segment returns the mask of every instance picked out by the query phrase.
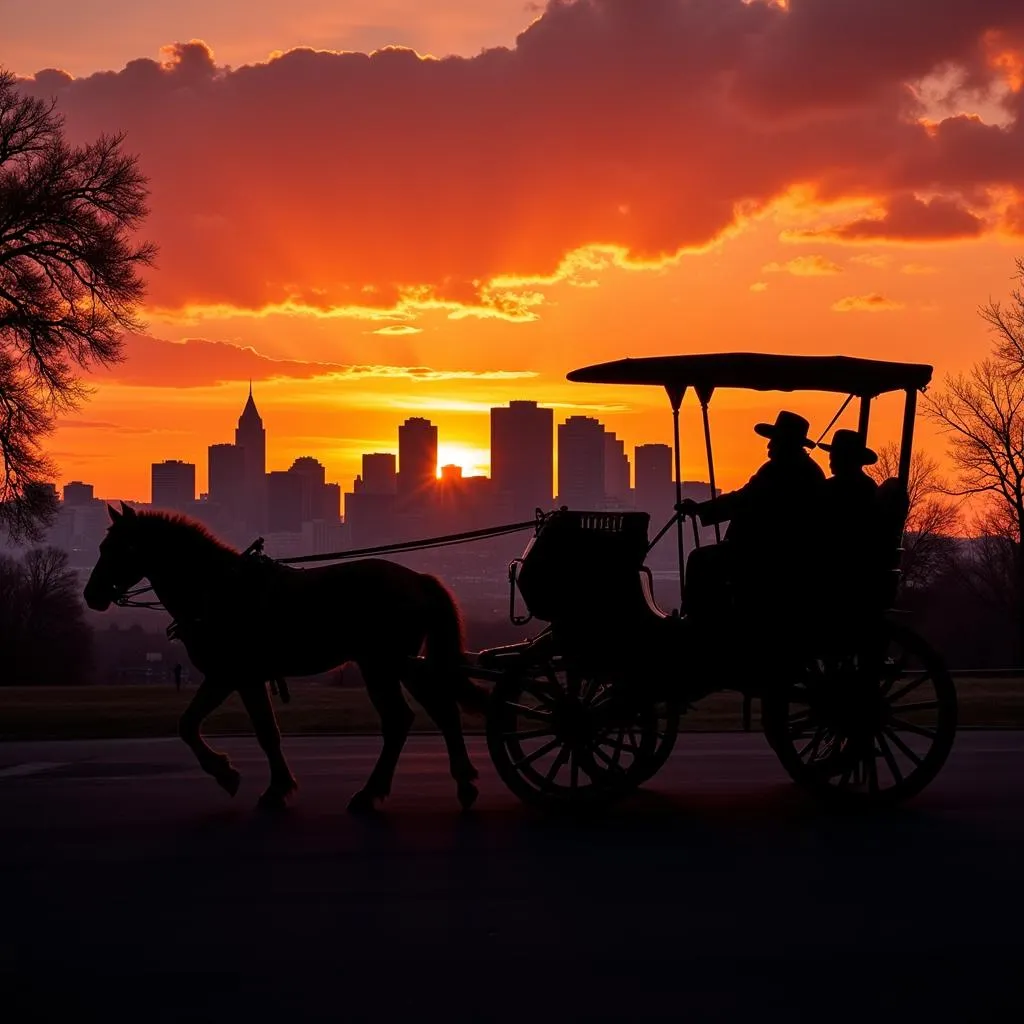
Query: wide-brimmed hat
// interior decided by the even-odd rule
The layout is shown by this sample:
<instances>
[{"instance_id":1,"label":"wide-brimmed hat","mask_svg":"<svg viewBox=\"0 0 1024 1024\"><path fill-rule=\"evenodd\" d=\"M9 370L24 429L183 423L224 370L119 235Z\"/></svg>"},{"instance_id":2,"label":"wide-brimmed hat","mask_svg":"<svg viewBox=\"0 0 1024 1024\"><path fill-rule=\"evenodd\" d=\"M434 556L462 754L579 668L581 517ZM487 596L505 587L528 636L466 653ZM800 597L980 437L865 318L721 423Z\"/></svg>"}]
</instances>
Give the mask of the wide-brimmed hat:
<instances>
[{"instance_id":1,"label":"wide-brimmed hat","mask_svg":"<svg viewBox=\"0 0 1024 1024\"><path fill-rule=\"evenodd\" d=\"M809 421L795 413L783 410L779 412L774 424L760 423L756 424L754 428L755 432L763 437L785 440L811 448L815 448L815 442L808 439Z\"/></svg>"},{"instance_id":2,"label":"wide-brimmed hat","mask_svg":"<svg viewBox=\"0 0 1024 1024\"><path fill-rule=\"evenodd\" d=\"M845 429L835 431L831 444L818 444L822 450L847 458L860 460L861 465L873 465L879 460L876 453L865 445L857 431Z\"/></svg>"}]
</instances>

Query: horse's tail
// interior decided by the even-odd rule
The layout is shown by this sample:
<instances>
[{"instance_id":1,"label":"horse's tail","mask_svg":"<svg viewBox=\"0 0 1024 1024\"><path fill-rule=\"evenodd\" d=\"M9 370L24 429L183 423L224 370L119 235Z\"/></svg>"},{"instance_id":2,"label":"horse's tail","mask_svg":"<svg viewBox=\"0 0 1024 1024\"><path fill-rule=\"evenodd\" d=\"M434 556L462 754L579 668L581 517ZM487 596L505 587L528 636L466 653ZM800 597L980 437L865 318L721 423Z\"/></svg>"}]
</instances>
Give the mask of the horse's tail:
<instances>
[{"instance_id":1,"label":"horse's tail","mask_svg":"<svg viewBox=\"0 0 1024 1024\"><path fill-rule=\"evenodd\" d=\"M438 578L429 574L420 574L421 584L427 597L428 611L426 634L426 660L432 671L454 685L456 702L466 711L485 712L489 699L488 691L469 677L465 665L463 624L459 610L451 593Z\"/></svg>"}]
</instances>

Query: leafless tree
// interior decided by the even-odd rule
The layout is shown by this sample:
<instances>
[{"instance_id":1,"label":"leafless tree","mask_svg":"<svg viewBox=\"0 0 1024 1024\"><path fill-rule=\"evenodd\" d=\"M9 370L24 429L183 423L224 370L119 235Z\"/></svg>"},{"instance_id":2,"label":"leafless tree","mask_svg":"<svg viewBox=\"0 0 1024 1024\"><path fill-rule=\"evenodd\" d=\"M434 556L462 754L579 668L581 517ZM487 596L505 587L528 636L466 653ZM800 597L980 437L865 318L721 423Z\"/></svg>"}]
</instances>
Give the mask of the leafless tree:
<instances>
[{"instance_id":1,"label":"leafless tree","mask_svg":"<svg viewBox=\"0 0 1024 1024\"><path fill-rule=\"evenodd\" d=\"M925 411L950 436L950 454L959 480L951 491L971 501L977 538L964 561L966 575L977 595L1010 620L1016 632L1020 653L1024 655L1024 559L1021 547L1021 531L1024 520L1024 260L1016 260L1015 286L1008 306L994 299L978 311L995 337L993 352L965 373L946 377L945 388L926 398Z\"/></svg>"},{"instance_id":2,"label":"leafless tree","mask_svg":"<svg viewBox=\"0 0 1024 1024\"><path fill-rule=\"evenodd\" d=\"M46 101L22 94L12 73L0 68L0 464L0 525L16 536L35 536L53 510L52 499L39 485L54 472L39 443L61 413L76 409L88 393L79 372L97 364L108 364L121 359L121 333L144 328L135 313L145 291L140 269L153 263L156 247L133 238L146 213L147 183L134 157L122 152L123 135L104 136L85 146L70 146L65 138L63 119L55 112L56 100Z\"/></svg>"},{"instance_id":3,"label":"leafless tree","mask_svg":"<svg viewBox=\"0 0 1024 1024\"><path fill-rule=\"evenodd\" d=\"M76 576L69 566L66 552L54 547L31 549L20 560L0 555L0 684L45 685L82 683L88 679L92 661L92 632L85 619Z\"/></svg>"},{"instance_id":4,"label":"leafless tree","mask_svg":"<svg viewBox=\"0 0 1024 1024\"><path fill-rule=\"evenodd\" d=\"M912 455L908 488L909 510L906 522L901 565L903 584L909 588L927 587L950 568L956 552L956 536L959 530L958 505L947 496L938 462L922 451L916 449ZM898 475L899 459L899 444L890 443L878 449L878 462L867 470L878 483Z\"/></svg>"}]
</instances>

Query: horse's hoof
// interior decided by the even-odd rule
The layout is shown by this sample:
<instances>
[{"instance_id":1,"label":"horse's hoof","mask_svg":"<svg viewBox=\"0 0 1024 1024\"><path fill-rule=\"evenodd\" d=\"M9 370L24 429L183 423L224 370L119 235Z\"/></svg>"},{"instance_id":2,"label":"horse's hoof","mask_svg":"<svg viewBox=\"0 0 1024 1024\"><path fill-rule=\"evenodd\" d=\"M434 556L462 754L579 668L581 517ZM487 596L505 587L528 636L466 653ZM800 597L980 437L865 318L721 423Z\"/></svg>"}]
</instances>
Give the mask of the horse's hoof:
<instances>
[{"instance_id":1,"label":"horse's hoof","mask_svg":"<svg viewBox=\"0 0 1024 1024\"><path fill-rule=\"evenodd\" d=\"M229 795L233 797L237 794L240 784L241 775L234 767L229 767L218 772L214 777L216 781Z\"/></svg>"},{"instance_id":2,"label":"horse's hoof","mask_svg":"<svg viewBox=\"0 0 1024 1024\"><path fill-rule=\"evenodd\" d=\"M382 801L382 798L365 789L356 793L350 800L347 806L349 813L356 814L367 814L372 813L376 810L378 801Z\"/></svg>"},{"instance_id":3,"label":"horse's hoof","mask_svg":"<svg viewBox=\"0 0 1024 1024\"><path fill-rule=\"evenodd\" d=\"M298 788L298 782L292 778L284 782L271 783L258 800L257 807L261 809L276 810L285 809L288 799Z\"/></svg>"},{"instance_id":4,"label":"horse's hoof","mask_svg":"<svg viewBox=\"0 0 1024 1024\"><path fill-rule=\"evenodd\" d=\"M462 782L458 784L458 798L463 810L470 810L478 797L478 789L473 783L467 782Z\"/></svg>"}]
</instances>

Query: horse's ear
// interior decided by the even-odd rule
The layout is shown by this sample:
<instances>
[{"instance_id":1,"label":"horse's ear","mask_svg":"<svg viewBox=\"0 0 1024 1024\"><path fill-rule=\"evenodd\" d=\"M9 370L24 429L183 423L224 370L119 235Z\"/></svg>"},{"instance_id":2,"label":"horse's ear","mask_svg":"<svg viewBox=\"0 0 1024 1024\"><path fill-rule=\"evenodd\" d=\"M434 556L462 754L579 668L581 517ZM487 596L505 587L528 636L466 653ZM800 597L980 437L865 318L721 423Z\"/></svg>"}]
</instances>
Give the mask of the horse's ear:
<instances>
[{"instance_id":1,"label":"horse's ear","mask_svg":"<svg viewBox=\"0 0 1024 1024\"><path fill-rule=\"evenodd\" d=\"M114 507L107 503L107 511L112 523L118 522L122 517L122 513L117 511Z\"/></svg>"},{"instance_id":2,"label":"horse's ear","mask_svg":"<svg viewBox=\"0 0 1024 1024\"><path fill-rule=\"evenodd\" d=\"M121 504L123 514L127 518L136 518L136 513L133 507L129 505L122 501Z\"/></svg>"}]
</instances>

